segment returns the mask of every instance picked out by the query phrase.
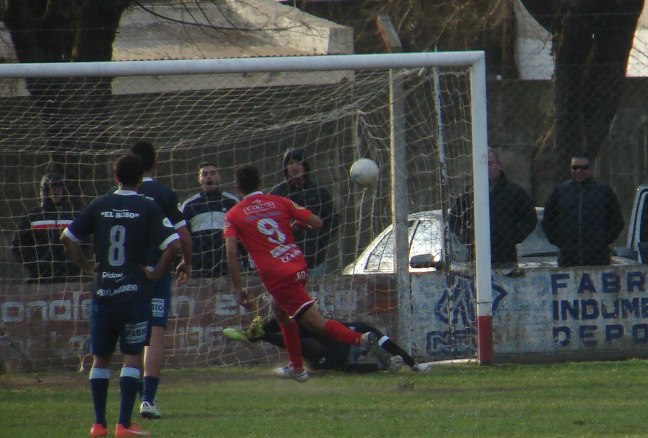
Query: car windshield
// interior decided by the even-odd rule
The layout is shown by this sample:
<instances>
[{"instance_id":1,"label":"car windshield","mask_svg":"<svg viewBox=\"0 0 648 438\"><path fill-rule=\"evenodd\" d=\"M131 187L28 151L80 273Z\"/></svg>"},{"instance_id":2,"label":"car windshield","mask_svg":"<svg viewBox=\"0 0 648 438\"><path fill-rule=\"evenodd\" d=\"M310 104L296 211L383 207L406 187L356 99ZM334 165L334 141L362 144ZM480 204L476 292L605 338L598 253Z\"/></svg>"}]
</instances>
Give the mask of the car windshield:
<instances>
[{"instance_id":1,"label":"car windshield","mask_svg":"<svg viewBox=\"0 0 648 438\"><path fill-rule=\"evenodd\" d=\"M394 267L393 248L393 234L391 226L388 231L383 237L375 246L368 257L365 269L367 271L381 271L388 272L393 271ZM410 220L408 223L408 240L411 242L412 235L416 221Z\"/></svg>"},{"instance_id":2,"label":"car windshield","mask_svg":"<svg viewBox=\"0 0 648 438\"><path fill-rule=\"evenodd\" d=\"M437 262L443 259L442 236L442 226L443 220L440 209L411 214L408 222L409 258L420 255L431 255L432 260ZM352 272L373 273L383 273L394 272L393 234L391 225L365 249L366 258L359 261ZM548 241L541 226L541 222L543 215L543 208L536 207L539 220L535 229L522 243L518 244L518 259L520 263L532 262L539 257L555 257L558 253L558 249ZM447 232L447 250L452 257L445 257L452 262L467 262L470 258L469 248L461 243L457 235ZM422 266L420 267L410 267L410 271L427 271L435 268Z\"/></svg>"},{"instance_id":3,"label":"car windshield","mask_svg":"<svg viewBox=\"0 0 648 438\"><path fill-rule=\"evenodd\" d=\"M441 219L440 215L431 215L431 216L414 220L410 220L408 224L408 238L410 247L409 258L419 255L430 254L436 262L442 258L442 242ZM373 248L367 259L365 267L365 271L394 272L394 267L393 234L391 226L388 231ZM455 235L451 235L448 250L455 255L455 260L460 261L464 261L468 258L467 249L458 240Z\"/></svg>"}]
</instances>

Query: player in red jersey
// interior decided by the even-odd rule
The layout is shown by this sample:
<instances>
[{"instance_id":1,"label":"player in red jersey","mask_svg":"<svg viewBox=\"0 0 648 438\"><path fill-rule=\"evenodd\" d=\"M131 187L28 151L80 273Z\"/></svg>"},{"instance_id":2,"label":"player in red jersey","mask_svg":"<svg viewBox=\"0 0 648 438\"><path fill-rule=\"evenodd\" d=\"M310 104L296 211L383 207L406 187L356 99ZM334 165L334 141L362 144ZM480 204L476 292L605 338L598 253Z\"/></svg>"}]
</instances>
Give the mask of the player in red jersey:
<instances>
[{"instance_id":1,"label":"player in red jersey","mask_svg":"<svg viewBox=\"0 0 648 438\"><path fill-rule=\"evenodd\" d=\"M309 210L294 203L290 199L274 195L263 194L259 189L261 181L258 170L254 166L246 165L236 169L236 186L244 198L226 213L224 233L228 265L232 282L240 305L249 309L251 304L241 282L237 241L240 240L252 259L266 289L272 297L271 308L281 327L289 362L287 366L275 370L277 375L303 382L309 378L303 366L299 328L297 322L312 332L351 345L361 345L373 348L378 340L372 332L361 334L353 331L337 321L323 318L306 290L307 266L302 250L296 245L292 230L293 226L316 229L322 227L323 221Z\"/></svg>"}]
</instances>

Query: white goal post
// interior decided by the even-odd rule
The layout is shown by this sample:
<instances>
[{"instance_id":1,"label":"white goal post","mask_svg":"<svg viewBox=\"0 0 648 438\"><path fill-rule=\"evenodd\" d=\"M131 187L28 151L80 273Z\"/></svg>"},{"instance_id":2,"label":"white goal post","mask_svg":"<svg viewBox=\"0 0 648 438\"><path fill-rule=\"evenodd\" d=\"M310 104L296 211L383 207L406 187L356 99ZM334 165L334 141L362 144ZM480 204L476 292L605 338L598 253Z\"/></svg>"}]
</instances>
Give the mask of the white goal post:
<instances>
[{"instance_id":1,"label":"white goal post","mask_svg":"<svg viewBox=\"0 0 648 438\"><path fill-rule=\"evenodd\" d=\"M25 283L11 241L20 218L38 203L40 175L52 169L64 175L70 196L76 197L78 208L110 188L110 164L136 140L151 140L159 150L158 177L175 189L181 201L198 191L197 164L216 161L224 190L231 192L233 169L242 164L259 164L267 190L284 180L282 162L285 149L306 149L311 171L318 184L330 192L338 223L326 249L325 277L314 276L309 282L324 312L343 320L368 319L391 333L420 360L437 358L430 334L417 335L410 284L408 215L420 210L445 210L468 184L474 189L475 263L471 265L476 305L476 347L480 363L493 362L493 343L487 159L487 113L485 59L482 51L225 59L0 65L0 98L7 109L0 114L0 148L0 189L7 194L1 216L5 257L0 260L0 326L23 356L34 357L33 363L68 363L84 356L85 338L83 298L87 292L87 279L68 280L60 287L50 281ZM182 365L253 363L272 359L277 352L266 348L251 353L227 344L220 334L226 325L244 326L250 319L232 301L227 277L198 279L176 294L168 342L170 353ZM397 294L397 305L371 290L371 299L361 293L375 285L370 274L343 274L345 266L361 257L363 248L389 224L393 224L392 258ZM381 168L379 184L365 191L348 180L349 165L361 156L373 159ZM24 340L35 320L43 324L36 332L50 332L68 321L74 328L58 328L66 342ZM60 361L36 346L56 343ZM439 182L441 160L450 181ZM268 312L267 303L259 299L260 312ZM439 141L444 141L445 156L439 156ZM384 305L395 313L383 318ZM70 301L71 311L56 310ZM434 85L435 80L441 80L441 92ZM448 321L455 310L448 308ZM253 279L250 287L260 290Z\"/></svg>"}]
</instances>

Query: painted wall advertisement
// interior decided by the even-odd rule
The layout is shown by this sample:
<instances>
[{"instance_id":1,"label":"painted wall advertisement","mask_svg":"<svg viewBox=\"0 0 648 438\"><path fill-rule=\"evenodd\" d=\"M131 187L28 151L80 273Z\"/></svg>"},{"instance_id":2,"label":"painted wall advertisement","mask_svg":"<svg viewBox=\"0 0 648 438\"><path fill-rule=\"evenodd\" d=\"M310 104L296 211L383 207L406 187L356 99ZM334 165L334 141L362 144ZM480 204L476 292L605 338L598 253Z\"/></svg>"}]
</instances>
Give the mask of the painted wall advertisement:
<instances>
[{"instance_id":1,"label":"painted wall advertisement","mask_svg":"<svg viewBox=\"0 0 648 438\"><path fill-rule=\"evenodd\" d=\"M648 294L646 290L646 266L635 266L529 269L514 277L495 271L492 280L492 301L495 360L501 362L527 362L648 357ZM384 330L405 345L410 345L414 357L420 361L476 357L476 295L473 278L461 273L429 273L411 276L411 321L399 321L398 297L393 276L333 277L311 281L310 288L323 312L345 321L364 320ZM60 285L20 285L18 292L8 286L0 288L0 358L12 357L37 366L76 366L88 356L87 320L90 301L87 284L64 284ZM177 365L223 364L242 363L249 359L259 364L275 363L281 353L272 347L256 347L252 349L225 341L221 331L228 326L244 327L257 312L264 316L269 315L268 300L264 298L258 281L251 280L250 287L259 294L258 311L246 312L237 305L228 280L221 279L205 282L195 282L174 292L167 338L168 362Z\"/></svg>"},{"instance_id":2,"label":"painted wall advertisement","mask_svg":"<svg viewBox=\"0 0 648 438\"><path fill-rule=\"evenodd\" d=\"M571 268L567 269L555 268L524 271L522 276L510 277L494 273L492 281L492 301L495 359L502 361L520 361L608 359L648 356L648 294L646 290L646 265ZM438 274L412 277L412 294L414 313L413 343L416 354L434 359L457 356L461 352L475 352L475 305L476 295L472 278L458 273L443 276Z\"/></svg>"}]
</instances>

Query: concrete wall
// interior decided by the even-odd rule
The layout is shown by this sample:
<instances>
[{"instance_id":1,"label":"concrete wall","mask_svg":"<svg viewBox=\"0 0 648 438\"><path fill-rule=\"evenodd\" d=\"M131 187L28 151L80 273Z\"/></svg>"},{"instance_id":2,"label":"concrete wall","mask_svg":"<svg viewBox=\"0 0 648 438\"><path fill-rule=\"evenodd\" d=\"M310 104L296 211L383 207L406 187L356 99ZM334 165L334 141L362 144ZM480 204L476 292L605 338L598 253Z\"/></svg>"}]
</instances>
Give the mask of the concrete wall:
<instances>
[{"instance_id":1,"label":"concrete wall","mask_svg":"<svg viewBox=\"0 0 648 438\"><path fill-rule=\"evenodd\" d=\"M525 270L523 277L512 278L497 270L493 276L493 322L495 362L552 362L570 360L612 359L636 357L648 357L648 297L646 286L648 268L644 265L630 266L588 267L570 269L558 268ZM476 330L474 310L475 306L475 292L471 277L459 274L448 276L433 274L412 277L412 290L414 314L412 339L414 356L433 359L447 357L452 350L470 352L476 348L474 342Z\"/></svg>"},{"instance_id":2,"label":"concrete wall","mask_svg":"<svg viewBox=\"0 0 648 438\"><path fill-rule=\"evenodd\" d=\"M521 277L510 278L505 271L495 271L493 277L493 322L495 362L551 362L571 360L616 359L648 356L648 295L646 282L648 269L646 265L570 268L527 269ZM472 277L458 272L451 275L436 273L412 276L412 313L411 332L400 332L394 276L335 277L330 276L310 281L310 288L322 311L344 321L366 321L381 329L405 346L411 345L412 355L421 362L476 356L475 292ZM87 361L89 283L42 285L19 285L0 289L0 369L76 368ZM254 313L240 310L227 278L212 281L192 280L189 285L175 289L171 310L168 334L165 339L168 366L186 366L257 364L272 364L284 359L283 352L269 345L257 344L252 348L228 341L222 335L223 327L247 325ZM263 294L257 278L251 275L247 280L252 294ZM269 312L267 300L260 299L259 313L265 316Z\"/></svg>"}]
</instances>

